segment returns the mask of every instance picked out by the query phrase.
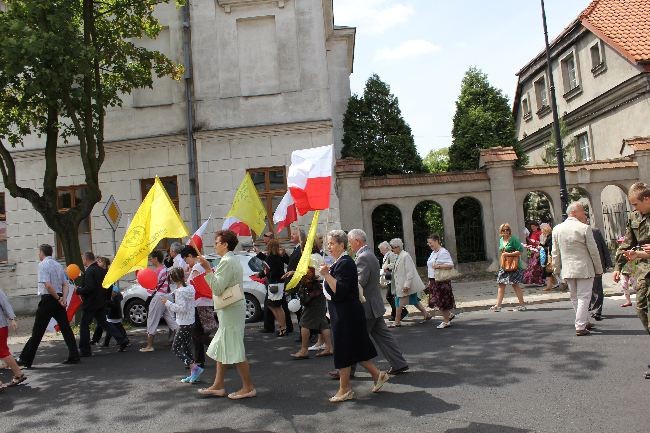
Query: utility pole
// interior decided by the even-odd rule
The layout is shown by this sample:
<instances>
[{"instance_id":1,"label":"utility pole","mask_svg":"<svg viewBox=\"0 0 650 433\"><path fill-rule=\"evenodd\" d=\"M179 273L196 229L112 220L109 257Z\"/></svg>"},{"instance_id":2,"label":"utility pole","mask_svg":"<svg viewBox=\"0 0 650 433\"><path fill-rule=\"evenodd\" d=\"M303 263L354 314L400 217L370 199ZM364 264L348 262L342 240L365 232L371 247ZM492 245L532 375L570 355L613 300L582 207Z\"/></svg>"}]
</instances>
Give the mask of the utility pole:
<instances>
[{"instance_id":1,"label":"utility pole","mask_svg":"<svg viewBox=\"0 0 650 433\"><path fill-rule=\"evenodd\" d=\"M550 94L550 101L553 119L553 130L555 138L556 154L560 185L560 193L562 216L563 222L567 217L566 211L568 204L568 194L566 182L562 138L560 134L560 129L558 112L557 107L554 81L552 73L551 58L547 26L544 0L541 0L542 15L545 40L547 71Z\"/></svg>"}]
</instances>

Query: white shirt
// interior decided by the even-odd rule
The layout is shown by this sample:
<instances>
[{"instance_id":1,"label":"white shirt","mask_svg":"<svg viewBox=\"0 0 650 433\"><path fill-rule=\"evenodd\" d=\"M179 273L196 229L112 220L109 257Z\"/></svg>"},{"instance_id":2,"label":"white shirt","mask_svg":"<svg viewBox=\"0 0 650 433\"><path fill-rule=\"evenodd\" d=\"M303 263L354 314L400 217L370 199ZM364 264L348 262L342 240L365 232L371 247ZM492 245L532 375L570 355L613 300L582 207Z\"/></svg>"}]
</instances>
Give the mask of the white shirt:
<instances>
[{"instance_id":1,"label":"white shirt","mask_svg":"<svg viewBox=\"0 0 650 433\"><path fill-rule=\"evenodd\" d=\"M62 294L64 285L67 279L62 265L49 256L46 256L38 265L38 295L45 295L49 293L45 287L45 283L50 283L57 293Z\"/></svg>"},{"instance_id":2,"label":"white shirt","mask_svg":"<svg viewBox=\"0 0 650 433\"><path fill-rule=\"evenodd\" d=\"M205 273L205 269L197 262L192 268L187 279L187 283L191 285L191 280L197 276ZM196 307L210 307L214 306L213 300L208 298L200 297L195 300Z\"/></svg>"},{"instance_id":3,"label":"white shirt","mask_svg":"<svg viewBox=\"0 0 650 433\"><path fill-rule=\"evenodd\" d=\"M176 314L176 322L180 325L192 325L195 321L195 310L194 312L195 304L195 288L191 285L179 287L175 292L175 298L176 302L172 302L170 301L166 303L166 307L172 312Z\"/></svg>"},{"instance_id":4,"label":"white shirt","mask_svg":"<svg viewBox=\"0 0 650 433\"><path fill-rule=\"evenodd\" d=\"M448 264L452 265L454 264L450 254L443 246L437 251L432 251L432 252L427 261L427 268L428 278L435 278L435 269L433 269L433 264Z\"/></svg>"}]
</instances>

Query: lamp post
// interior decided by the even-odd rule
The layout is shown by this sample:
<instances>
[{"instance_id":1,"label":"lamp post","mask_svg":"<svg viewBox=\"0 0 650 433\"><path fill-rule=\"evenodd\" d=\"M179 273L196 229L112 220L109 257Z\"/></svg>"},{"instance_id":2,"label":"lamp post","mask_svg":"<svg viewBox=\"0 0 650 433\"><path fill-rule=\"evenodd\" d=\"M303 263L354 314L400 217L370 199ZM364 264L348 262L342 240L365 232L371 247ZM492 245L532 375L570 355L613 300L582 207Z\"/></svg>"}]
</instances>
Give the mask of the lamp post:
<instances>
[{"instance_id":1,"label":"lamp post","mask_svg":"<svg viewBox=\"0 0 650 433\"><path fill-rule=\"evenodd\" d=\"M547 71L550 94L550 100L553 119L553 129L555 138L556 156L559 174L560 186L560 196L562 212L562 218L563 222L567 218L566 209L568 205L568 194L566 182L564 161L563 154L562 138L560 134L560 130L559 119L556 101L555 88L551 65L551 56L548 35L547 25L544 0L541 0L542 15L545 40Z\"/></svg>"}]
</instances>

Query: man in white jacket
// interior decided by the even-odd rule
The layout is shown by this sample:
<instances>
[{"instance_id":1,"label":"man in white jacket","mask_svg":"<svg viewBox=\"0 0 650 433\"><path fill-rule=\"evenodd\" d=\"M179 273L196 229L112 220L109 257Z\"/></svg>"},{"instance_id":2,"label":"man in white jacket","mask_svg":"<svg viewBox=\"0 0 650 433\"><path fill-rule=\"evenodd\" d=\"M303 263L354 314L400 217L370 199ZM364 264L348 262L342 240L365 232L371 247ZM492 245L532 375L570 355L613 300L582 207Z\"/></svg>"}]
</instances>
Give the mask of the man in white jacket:
<instances>
[{"instance_id":1,"label":"man in white jacket","mask_svg":"<svg viewBox=\"0 0 650 433\"><path fill-rule=\"evenodd\" d=\"M552 255L555 274L561 276L569 286L571 300L576 314L575 322L576 336L582 336L588 335L593 326L589 321L589 308L594 277L602 275L603 271L598 249L590 226L581 222L580 219L586 219L583 205L579 202L572 202L567 209L568 219L553 229Z\"/></svg>"}]
</instances>

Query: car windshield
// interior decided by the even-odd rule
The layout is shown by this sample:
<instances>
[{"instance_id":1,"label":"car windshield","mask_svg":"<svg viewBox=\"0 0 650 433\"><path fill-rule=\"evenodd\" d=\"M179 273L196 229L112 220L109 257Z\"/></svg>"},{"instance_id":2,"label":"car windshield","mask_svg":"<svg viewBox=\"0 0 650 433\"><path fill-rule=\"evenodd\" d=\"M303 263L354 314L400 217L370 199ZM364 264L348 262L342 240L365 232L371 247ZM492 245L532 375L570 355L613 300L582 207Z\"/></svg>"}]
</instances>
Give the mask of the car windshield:
<instances>
[{"instance_id":1,"label":"car windshield","mask_svg":"<svg viewBox=\"0 0 650 433\"><path fill-rule=\"evenodd\" d=\"M263 269L264 262L257 257L253 256L248 262L248 266L249 266L251 270L258 273L262 271Z\"/></svg>"}]
</instances>

